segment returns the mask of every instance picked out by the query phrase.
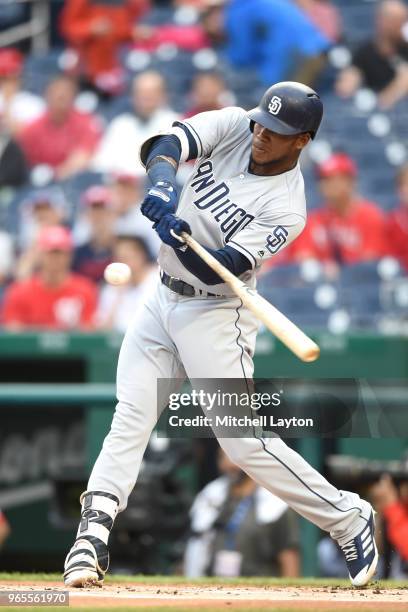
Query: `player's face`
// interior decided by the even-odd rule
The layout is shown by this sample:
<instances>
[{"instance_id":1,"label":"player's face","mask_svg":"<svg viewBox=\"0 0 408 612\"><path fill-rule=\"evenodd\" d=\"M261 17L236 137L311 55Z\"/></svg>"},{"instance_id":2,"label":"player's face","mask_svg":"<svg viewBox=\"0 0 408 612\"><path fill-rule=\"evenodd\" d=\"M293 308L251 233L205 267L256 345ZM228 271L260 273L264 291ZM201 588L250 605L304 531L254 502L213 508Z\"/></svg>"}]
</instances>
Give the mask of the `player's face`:
<instances>
[{"instance_id":1,"label":"player's face","mask_svg":"<svg viewBox=\"0 0 408 612\"><path fill-rule=\"evenodd\" d=\"M252 158L255 163L259 165L266 165L287 159L289 161L297 158L302 148L306 145L310 138L309 134L290 135L282 135L271 131L255 122L253 133L252 148Z\"/></svg>"}]
</instances>

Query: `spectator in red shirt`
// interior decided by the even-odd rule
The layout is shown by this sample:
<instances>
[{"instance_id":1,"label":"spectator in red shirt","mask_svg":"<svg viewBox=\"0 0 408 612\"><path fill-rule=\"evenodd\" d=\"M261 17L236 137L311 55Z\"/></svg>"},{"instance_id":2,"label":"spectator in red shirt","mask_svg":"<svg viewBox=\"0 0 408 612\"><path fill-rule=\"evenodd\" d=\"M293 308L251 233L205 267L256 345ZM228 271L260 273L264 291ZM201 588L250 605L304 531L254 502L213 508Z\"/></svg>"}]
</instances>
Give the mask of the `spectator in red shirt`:
<instances>
[{"instance_id":1,"label":"spectator in red shirt","mask_svg":"<svg viewBox=\"0 0 408 612\"><path fill-rule=\"evenodd\" d=\"M0 509L0 549L4 547L3 546L5 542L11 533L11 528L9 523L6 517L2 511Z\"/></svg>"},{"instance_id":2,"label":"spectator in red shirt","mask_svg":"<svg viewBox=\"0 0 408 612\"><path fill-rule=\"evenodd\" d=\"M394 210L389 214L387 227L388 231L390 254L394 256L408 272L408 165L405 165L398 174L397 179L397 184L400 203L399 207Z\"/></svg>"},{"instance_id":3,"label":"spectator in red shirt","mask_svg":"<svg viewBox=\"0 0 408 612\"><path fill-rule=\"evenodd\" d=\"M94 284L87 279L69 272L73 245L70 232L62 226L44 227L38 238L38 249L40 253L39 272L29 279L24 281L12 283L6 292L4 301L3 314L4 323L6 328L13 331L19 331L27 328L68 329L80 328L85 329L90 327L95 313L97 294Z\"/></svg>"},{"instance_id":4,"label":"spectator in red shirt","mask_svg":"<svg viewBox=\"0 0 408 612\"><path fill-rule=\"evenodd\" d=\"M298 239L291 246L291 255L295 260L316 259L328 264L352 264L379 258L387 253L385 216L376 204L361 198L356 192L356 183L357 169L352 159L343 153L337 153L316 167L319 181L319 187L324 199L324 206L310 213L305 229Z\"/></svg>"},{"instance_id":5,"label":"spectator in red shirt","mask_svg":"<svg viewBox=\"0 0 408 612\"><path fill-rule=\"evenodd\" d=\"M389 475L384 475L380 480L371 487L371 492L376 510L381 513L384 519L388 538L392 546L404 562L408 562L408 482L403 483L397 488Z\"/></svg>"},{"instance_id":6,"label":"spectator in red shirt","mask_svg":"<svg viewBox=\"0 0 408 612\"><path fill-rule=\"evenodd\" d=\"M112 200L112 196L108 188L99 185L95 185L87 189L83 195L83 203L86 208L86 217L85 222L88 226L89 236L88 240L75 249L73 263L73 270L95 282L99 282L103 280L103 275L105 267L112 261L112 252L115 239L114 233L116 217Z\"/></svg>"},{"instance_id":7,"label":"spectator in red shirt","mask_svg":"<svg viewBox=\"0 0 408 612\"><path fill-rule=\"evenodd\" d=\"M78 54L79 61L78 72L83 78L86 84L95 88L99 92L106 95L113 95L123 92L124 76L118 57L119 44L132 41L134 24L138 19L149 7L149 0L117 0L113 1L71 0L66 0L61 18L61 33Z\"/></svg>"},{"instance_id":8,"label":"spectator in red shirt","mask_svg":"<svg viewBox=\"0 0 408 612\"><path fill-rule=\"evenodd\" d=\"M56 178L62 180L68 177L86 169L101 136L101 127L97 119L91 115L79 112L74 107L74 102L77 91L76 83L69 77L65 76L58 76L47 86L46 95L47 110L41 117L22 130L18 137L30 166L45 164L53 168Z\"/></svg>"}]
</instances>

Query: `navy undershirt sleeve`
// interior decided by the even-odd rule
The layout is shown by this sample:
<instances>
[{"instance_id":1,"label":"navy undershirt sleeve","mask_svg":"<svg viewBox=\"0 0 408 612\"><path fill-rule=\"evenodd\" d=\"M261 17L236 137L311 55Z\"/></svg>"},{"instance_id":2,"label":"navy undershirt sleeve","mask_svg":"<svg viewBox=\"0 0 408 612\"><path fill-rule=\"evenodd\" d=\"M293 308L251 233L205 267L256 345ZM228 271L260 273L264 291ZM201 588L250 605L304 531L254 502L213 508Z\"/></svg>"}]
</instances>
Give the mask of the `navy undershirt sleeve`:
<instances>
[{"instance_id":1,"label":"navy undershirt sleeve","mask_svg":"<svg viewBox=\"0 0 408 612\"><path fill-rule=\"evenodd\" d=\"M197 277L203 284L210 285L215 285L224 282L219 275L214 272L192 249L188 248L184 251L175 249L178 258L188 271ZM231 272L236 276L239 276L252 268L250 261L242 254L230 246L216 250L205 247L208 252L212 255Z\"/></svg>"},{"instance_id":2,"label":"navy undershirt sleeve","mask_svg":"<svg viewBox=\"0 0 408 612\"><path fill-rule=\"evenodd\" d=\"M174 135L166 135L158 137L153 143L148 152L146 160L146 165L148 169L149 164L155 157L159 156L172 157L177 163L180 161L181 153L181 144L178 138ZM147 174L152 184L154 185L161 181L167 182L174 184L176 180L176 170L171 163L163 159L154 164L152 167L147 170Z\"/></svg>"}]
</instances>

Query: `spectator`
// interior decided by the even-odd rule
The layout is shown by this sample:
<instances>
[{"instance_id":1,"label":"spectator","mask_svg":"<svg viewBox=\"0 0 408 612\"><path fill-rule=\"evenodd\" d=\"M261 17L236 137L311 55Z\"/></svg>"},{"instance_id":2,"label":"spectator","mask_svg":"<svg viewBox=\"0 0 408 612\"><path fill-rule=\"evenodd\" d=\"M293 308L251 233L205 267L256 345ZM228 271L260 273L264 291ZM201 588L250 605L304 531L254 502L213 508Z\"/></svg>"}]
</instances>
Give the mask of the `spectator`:
<instances>
[{"instance_id":1,"label":"spectator","mask_svg":"<svg viewBox=\"0 0 408 612\"><path fill-rule=\"evenodd\" d=\"M387 536L393 548L398 554L402 561L408 574L408 481L401 483L398 488L393 482L389 475L384 475L380 480L371 487L371 493L375 508L383 517L385 524Z\"/></svg>"},{"instance_id":2,"label":"spectator","mask_svg":"<svg viewBox=\"0 0 408 612\"><path fill-rule=\"evenodd\" d=\"M133 174L141 165L137 158L137 153L142 142L151 135L169 127L179 116L168 107L165 81L159 73L152 71L141 74L134 79L132 87L132 111L120 115L113 120L108 127L98 150L95 156L93 164L95 169L102 172L121 172Z\"/></svg>"},{"instance_id":3,"label":"spectator","mask_svg":"<svg viewBox=\"0 0 408 612\"><path fill-rule=\"evenodd\" d=\"M22 211L20 215L18 238L18 248L22 251L17 264L15 276L20 280L28 278L32 275L38 264L39 255L37 242L39 234L44 228L62 224L66 219L66 207L62 194L56 191L50 189L48 190L34 192L21 203Z\"/></svg>"},{"instance_id":4,"label":"spectator","mask_svg":"<svg viewBox=\"0 0 408 612\"><path fill-rule=\"evenodd\" d=\"M81 76L85 85L92 87L104 95L114 95L122 92L124 85L124 74L119 61L118 52L121 44L132 41L133 28L136 21L149 7L149 0L117 0L108 2L101 0L66 0L61 17L61 33L78 54L78 72Z\"/></svg>"},{"instance_id":5,"label":"spectator","mask_svg":"<svg viewBox=\"0 0 408 612\"><path fill-rule=\"evenodd\" d=\"M3 309L3 319L6 328L12 331L19 331L25 329L87 329L91 327L94 316L97 296L95 286L89 280L70 272L70 267L73 244L70 232L65 228L58 226L43 228L38 238L38 248L40 256L38 273L27 280L12 283L6 292Z\"/></svg>"},{"instance_id":6,"label":"spectator","mask_svg":"<svg viewBox=\"0 0 408 612\"><path fill-rule=\"evenodd\" d=\"M132 274L130 283L125 286L104 285L101 290L98 308L96 316L96 326L101 329L112 329L124 333L135 314L137 307L145 302L158 280L157 267L152 265L149 251L146 242L141 238L130 235L123 235L117 237L114 249L114 260L125 263L130 267Z\"/></svg>"},{"instance_id":7,"label":"spectator","mask_svg":"<svg viewBox=\"0 0 408 612\"><path fill-rule=\"evenodd\" d=\"M200 24L183 25L173 24L165 24L154 26L143 24L134 28L134 34L135 40L132 48L144 50L151 53L156 51L161 45L170 45L174 46L178 49L193 53L209 46L209 41L204 30Z\"/></svg>"},{"instance_id":8,"label":"spectator","mask_svg":"<svg viewBox=\"0 0 408 612\"><path fill-rule=\"evenodd\" d=\"M408 91L408 44L402 29L408 20L408 7L400 0L383 0L378 6L376 17L376 28L372 39L366 41L358 47L353 56L352 65L342 71L339 76L336 85L337 94L345 99L352 96L361 85L368 87L379 94L379 105L385 109L389 108L407 95Z\"/></svg>"},{"instance_id":9,"label":"spectator","mask_svg":"<svg viewBox=\"0 0 408 612\"><path fill-rule=\"evenodd\" d=\"M291 247L291 256L298 260L313 258L329 264L351 264L379 258L387 253L385 216L375 204L361 198L356 192L356 183L357 169L352 159L343 153L336 153L317 167L319 187L324 199L324 206L314 211L309 215L305 230Z\"/></svg>"},{"instance_id":10,"label":"spectator","mask_svg":"<svg viewBox=\"0 0 408 612\"><path fill-rule=\"evenodd\" d=\"M10 134L4 122L4 116L2 116L0 111L0 189L4 187L18 187L24 184L28 177L28 171L26 161L20 145L16 141Z\"/></svg>"},{"instance_id":11,"label":"spectator","mask_svg":"<svg viewBox=\"0 0 408 612\"><path fill-rule=\"evenodd\" d=\"M287 80L297 80L309 85L313 84L325 63L324 55L330 46L329 40L317 29L297 6L286 0L231 0L225 6L225 30L227 37L226 53L229 60L237 67L246 67L256 69L262 82L268 86L272 83Z\"/></svg>"},{"instance_id":12,"label":"spectator","mask_svg":"<svg viewBox=\"0 0 408 612\"><path fill-rule=\"evenodd\" d=\"M3 548L5 542L11 533L11 530L10 525L6 517L2 511L0 509L0 549Z\"/></svg>"},{"instance_id":13,"label":"spectator","mask_svg":"<svg viewBox=\"0 0 408 612\"><path fill-rule=\"evenodd\" d=\"M25 250L33 246L37 239L39 233L43 227L64 224L67 216L67 205L62 193L56 188L49 188L44 190L32 191L22 202L19 222L18 241L18 249Z\"/></svg>"},{"instance_id":14,"label":"spectator","mask_svg":"<svg viewBox=\"0 0 408 612\"><path fill-rule=\"evenodd\" d=\"M210 483L197 495L190 512L192 534L187 544L185 555L185 574L189 577L197 577L205 575L226 576L278 576L295 577L299 575L299 540L297 519L294 514L283 501L258 485L227 458L223 452L219 451L218 462L222 476Z\"/></svg>"},{"instance_id":15,"label":"spectator","mask_svg":"<svg viewBox=\"0 0 408 612\"><path fill-rule=\"evenodd\" d=\"M342 33L342 19L339 9L329 0L295 0L297 5L305 12L310 20L317 28L330 42L335 43L341 39Z\"/></svg>"},{"instance_id":16,"label":"spectator","mask_svg":"<svg viewBox=\"0 0 408 612\"><path fill-rule=\"evenodd\" d=\"M97 283L102 281L105 267L112 261L112 252L114 241L114 227L115 215L113 210L112 199L110 192L106 187L96 185L87 189L83 196L83 203L86 208L86 219L89 225L90 234L88 241L75 249L73 264L73 270Z\"/></svg>"},{"instance_id":17,"label":"spectator","mask_svg":"<svg viewBox=\"0 0 408 612\"><path fill-rule=\"evenodd\" d=\"M112 196L113 206L116 216L115 230L117 235L122 234L133 235L141 237L146 243L152 256L157 257L161 242L156 233L152 229L152 223L141 213L140 206L144 196L144 175L118 173L113 175L112 174L110 187Z\"/></svg>"},{"instance_id":18,"label":"spectator","mask_svg":"<svg viewBox=\"0 0 408 612\"><path fill-rule=\"evenodd\" d=\"M10 234L4 231L0 230L0 303L2 301L5 286L10 278L13 271L14 265L14 249L13 240Z\"/></svg>"},{"instance_id":19,"label":"spectator","mask_svg":"<svg viewBox=\"0 0 408 612\"><path fill-rule=\"evenodd\" d=\"M190 94L190 103L191 105L186 114L186 118L202 112L214 110L218 110L228 105L232 105L233 101L233 94L227 89L226 84L222 76L216 73L199 73L194 77Z\"/></svg>"},{"instance_id":20,"label":"spectator","mask_svg":"<svg viewBox=\"0 0 408 612\"><path fill-rule=\"evenodd\" d=\"M398 174L397 179L400 206L390 213L388 219L388 233L390 253L399 261L401 265L408 273L408 165L405 165Z\"/></svg>"},{"instance_id":21,"label":"spectator","mask_svg":"<svg viewBox=\"0 0 408 612\"><path fill-rule=\"evenodd\" d=\"M96 118L91 115L78 112L73 106L77 90L75 82L67 76L58 76L47 87L46 94L47 110L42 116L27 127L23 129L19 136L22 147L31 166L42 164L49 165L54 171L57 179L62 180L86 169L93 154L101 134L101 128Z\"/></svg>"},{"instance_id":22,"label":"spectator","mask_svg":"<svg viewBox=\"0 0 408 612\"><path fill-rule=\"evenodd\" d=\"M8 131L12 134L17 133L23 127L41 116L45 109L45 105L42 99L35 95L21 89L21 78L23 67L23 57L18 50L10 48L4 48L0 50L0 113L3 117L3 121Z\"/></svg>"}]
</instances>

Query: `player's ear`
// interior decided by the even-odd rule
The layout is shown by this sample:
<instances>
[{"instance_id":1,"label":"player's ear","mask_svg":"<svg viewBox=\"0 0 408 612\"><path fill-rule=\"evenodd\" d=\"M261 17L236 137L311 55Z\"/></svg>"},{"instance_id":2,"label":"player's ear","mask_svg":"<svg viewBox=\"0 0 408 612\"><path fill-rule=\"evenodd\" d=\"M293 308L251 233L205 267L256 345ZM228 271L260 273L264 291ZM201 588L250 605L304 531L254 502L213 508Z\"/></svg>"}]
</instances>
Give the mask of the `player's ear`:
<instances>
[{"instance_id":1,"label":"player's ear","mask_svg":"<svg viewBox=\"0 0 408 612\"><path fill-rule=\"evenodd\" d=\"M302 133L298 135L296 142L296 148L300 150L301 150L308 144L311 139L311 135L308 131L307 133Z\"/></svg>"}]
</instances>

